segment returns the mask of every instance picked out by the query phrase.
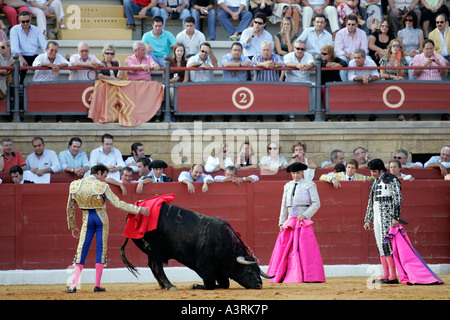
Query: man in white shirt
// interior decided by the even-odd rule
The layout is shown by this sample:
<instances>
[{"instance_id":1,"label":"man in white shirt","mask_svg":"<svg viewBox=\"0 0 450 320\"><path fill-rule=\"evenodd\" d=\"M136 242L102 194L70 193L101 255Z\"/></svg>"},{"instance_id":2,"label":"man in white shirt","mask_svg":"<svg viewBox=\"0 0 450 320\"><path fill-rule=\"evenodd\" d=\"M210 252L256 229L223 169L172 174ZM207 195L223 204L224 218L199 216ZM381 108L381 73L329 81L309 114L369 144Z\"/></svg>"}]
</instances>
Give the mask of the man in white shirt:
<instances>
[{"instance_id":1,"label":"man in white shirt","mask_svg":"<svg viewBox=\"0 0 450 320\"><path fill-rule=\"evenodd\" d=\"M186 49L186 58L189 58L194 55L198 53L201 44L206 41L206 39L203 33L195 28L196 26L194 17L191 16L186 18L184 23L185 29L177 34L176 40L184 45Z\"/></svg>"},{"instance_id":2,"label":"man in white shirt","mask_svg":"<svg viewBox=\"0 0 450 320\"><path fill-rule=\"evenodd\" d=\"M131 156L126 159L125 162L126 166L132 168L133 172L138 172L138 165L137 163L139 159L145 157L145 149L142 143L138 142L136 142L131 145ZM153 160L149 157L147 158L151 161Z\"/></svg>"},{"instance_id":3,"label":"man in white shirt","mask_svg":"<svg viewBox=\"0 0 450 320\"><path fill-rule=\"evenodd\" d=\"M96 73L91 70L101 66L102 66L101 61L93 55L89 55L89 48L88 44L84 42L80 42L77 48L78 53L70 57L70 62L72 66L77 66L89 68L90 69L76 70L70 70L69 80L94 81L96 77Z\"/></svg>"},{"instance_id":4,"label":"man in white shirt","mask_svg":"<svg viewBox=\"0 0 450 320\"><path fill-rule=\"evenodd\" d=\"M312 27L305 28L297 40L302 40L306 42L306 46L307 52L313 54L320 55L321 51L320 51L324 46L329 45L333 45L333 41L332 36L326 29L325 31L326 23L326 17L322 14L317 14L313 21L314 26Z\"/></svg>"},{"instance_id":5,"label":"man in white shirt","mask_svg":"<svg viewBox=\"0 0 450 320\"><path fill-rule=\"evenodd\" d=\"M197 67L202 71L190 71L189 78L192 82L212 82L214 78L214 70L207 70L213 67L217 67L218 63L216 58L213 53L210 45L207 41L201 44L201 45L198 53L190 58L187 63L187 67Z\"/></svg>"},{"instance_id":6,"label":"man in white shirt","mask_svg":"<svg viewBox=\"0 0 450 320\"><path fill-rule=\"evenodd\" d=\"M227 182L231 182L237 185L242 185L242 183L251 182L255 182L259 181L259 177L255 175L250 175L246 177L237 177L237 173L238 171L236 167L234 166L228 166L225 170L223 175L217 175L214 177L214 181L222 183Z\"/></svg>"},{"instance_id":7,"label":"man in white shirt","mask_svg":"<svg viewBox=\"0 0 450 320\"><path fill-rule=\"evenodd\" d=\"M439 156L434 156L429 159L424 165L425 168L439 168L443 176L445 176L449 173L450 165L450 146L446 146L442 148Z\"/></svg>"},{"instance_id":8,"label":"man in white shirt","mask_svg":"<svg viewBox=\"0 0 450 320\"><path fill-rule=\"evenodd\" d=\"M33 65L35 67L46 67L51 70L36 70L33 77L33 81L57 81L59 77L59 71L61 67L71 66L70 62L65 59L62 55L58 54L59 45L54 41L49 41L46 48L46 52L41 54L34 60Z\"/></svg>"},{"instance_id":9,"label":"man in white shirt","mask_svg":"<svg viewBox=\"0 0 450 320\"><path fill-rule=\"evenodd\" d=\"M310 74L308 70L314 67L314 59L312 55L306 51L306 45L305 41L301 40L296 40L294 43L294 51L287 54L283 57L286 67L296 69L295 71L287 70L285 74L286 78L286 82L310 82Z\"/></svg>"},{"instance_id":10,"label":"man in white shirt","mask_svg":"<svg viewBox=\"0 0 450 320\"><path fill-rule=\"evenodd\" d=\"M113 147L114 137L109 134L104 134L102 137L102 146L101 146L91 151L90 157L91 167L98 164L102 164L106 166L109 170L107 177L115 180L120 182L121 178L120 175L121 170L126 166L123 160L121 152L117 149Z\"/></svg>"},{"instance_id":11,"label":"man in white shirt","mask_svg":"<svg viewBox=\"0 0 450 320\"><path fill-rule=\"evenodd\" d=\"M32 144L34 152L29 155L26 159L26 164L28 169L34 174L38 177L44 177L39 182L50 182L50 176L46 173L56 173L61 171L61 166L59 161L58 156L55 151L51 150L45 148L45 143L42 137L36 137L32 140Z\"/></svg>"},{"instance_id":12,"label":"man in white shirt","mask_svg":"<svg viewBox=\"0 0 450 320\"><path fill-rule=\"evenodd\" d=\"M370 82L378 80L380 77L379 72L375 69L354 69L348 71L348 81L363 82L361 83L367 84ZM376 63L371 59L366 59L366 52L362 49L355 49L353 56L353 61L352 59L347 67L377 67Z\"/></svg>"},{"instance_id":13,"label":"man in white shirt","mask_svg":"<svg viewBox=\"0 0 450 320\"><path fill-rule=\"evenodd\" d=\"M203 182L202 191L205 192L208 190L208 184L213 183L214 181L213 177L204 173L204 168L202 164L194 164L189 171L182 171L178 177L178 181L187 185L188 192L195 193L195 188L192 182Z\"/></svg>"}]
</instances>

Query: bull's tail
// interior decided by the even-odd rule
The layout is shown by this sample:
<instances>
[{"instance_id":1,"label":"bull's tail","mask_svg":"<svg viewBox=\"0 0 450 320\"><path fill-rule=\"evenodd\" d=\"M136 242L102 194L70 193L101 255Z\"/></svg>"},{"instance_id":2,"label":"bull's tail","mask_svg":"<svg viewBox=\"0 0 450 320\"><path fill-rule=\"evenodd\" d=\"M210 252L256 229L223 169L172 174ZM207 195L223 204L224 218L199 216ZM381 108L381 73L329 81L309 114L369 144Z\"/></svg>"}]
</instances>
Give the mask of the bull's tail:
<instances>
[{"instance_id":1,"label":"bull's tail","mask_svg":"<svg viewBox=\"0 0 450 320\"><path fill-rule=\"evenodd\" d=\"M134 265L129 262L126 257L125 252L125 248L127 244L129 239L127 237L121 247L120 252L120 256L122 261L130 272L137 278L139 273Z\"/></svg>"}]
</instances>

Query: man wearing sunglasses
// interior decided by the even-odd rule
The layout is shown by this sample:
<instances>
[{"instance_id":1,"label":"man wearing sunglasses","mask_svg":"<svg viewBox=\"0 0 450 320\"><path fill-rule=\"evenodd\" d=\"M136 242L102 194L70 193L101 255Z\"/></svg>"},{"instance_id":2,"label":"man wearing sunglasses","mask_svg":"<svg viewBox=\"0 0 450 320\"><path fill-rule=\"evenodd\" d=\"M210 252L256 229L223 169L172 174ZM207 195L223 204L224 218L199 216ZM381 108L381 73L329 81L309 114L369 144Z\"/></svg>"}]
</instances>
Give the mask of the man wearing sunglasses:
<instances>
[{"instance_id":1,"label":"man wearing sunglasses","mask_svg":"<svg viewBox=\"0 0 450 320\"><path fill-rule=\"evenodd\" d=\"M19 13L19 24L11 28L10 33L11 53L13 54L18 53L23 66L32 66L33 62L37 56L39 48L41 48L42 52L46 52L47 42L41 30L37 27L31 24L31 14L27 11L23 11ZM20 84L23 84L27 71L27 70L20 71Z\"/></svg>"},{"instance_id":2,"label":"man wearing sunglasses","mask_svg":"<svg viewBox=\"0 0 450 320\"><path fill-rule=\"evenodd\" d=\"M423 164L420 162L408 162L408 153L407 151L402 149L399 149L394 152L394 156L393 158L394 160L398 160L401 164L401 167L404 168L423 168Z\"/></svg>"},{"instance_id":3,"label":"man wearing sunglasses","mask_svg":"<svg viewBox=\"0 0 450 320\"><path fill-rule=\"evenodd\" d=\"M450 29L448 25L448 19L445 14L441 14L436 17L436 27L429 35L429 39L433 40L435 46L434 48L434 52L443 56L450 63Z\"/></svg>"},{"instance_id":4,"label":"man wearing sunglasses","mask_svg":"<svg viewBox=\"0 0 450 320\"><path fill-rule=\"evenodd\" d=\"M419 23L421 19L421 11L418 5L420 0L388 0L388 21L394 33L397 34L401 27L401 20L404 14L410 11L414 11L417 17Z\"/></svg>"},{"instance_id":5,"label":"man wearing sunglasses","mask_svg":"<svg viewBox=\"0 0 450 320\"><path fill-rule=\"evenodd\" d=\"M301 40L296 40L294 43L294 51L288 54L283 57L286 67L292 68L293 70L289 70L285 72L286 82L310 82L310 74L308 70L314 67L314 59L312 55L306 51L306 45L305 41Z\"/></svg>"},{"instance_id":6,"label":"man wearing sunglasses","mask_svg":"<svg viewBox=\"0 0 450 320\"><path fill-rule=\"evenodd\" d=\"M253 25L243 31L240 40L244 51L244 55L248 57L251 60L254 55L261 54L260 46L263 41L267 40L273 42L273 36L265 29L266 23L266 16L263 12L259 12L254 15Z\"/></svg>"}]
</instances>

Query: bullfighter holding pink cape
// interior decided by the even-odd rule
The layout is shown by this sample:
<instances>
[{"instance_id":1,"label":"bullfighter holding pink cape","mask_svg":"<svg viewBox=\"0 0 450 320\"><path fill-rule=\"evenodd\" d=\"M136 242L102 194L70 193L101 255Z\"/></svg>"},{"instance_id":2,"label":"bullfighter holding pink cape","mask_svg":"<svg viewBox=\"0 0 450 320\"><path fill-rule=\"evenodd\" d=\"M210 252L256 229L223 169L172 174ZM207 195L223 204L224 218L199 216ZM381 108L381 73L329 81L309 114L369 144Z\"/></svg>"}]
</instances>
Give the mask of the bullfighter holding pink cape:
<instances>
[{"instance_id":1,"label":"bullfighter holding pink cape","mask_svg":"<svg viewBox=\"0 0 450 320\"><path fill-rule=\"evenodd\" d=\"M321 256L312 225L313 221L310 220L320 207L320 200L315 183L303 179L303 171L307 169L307 166L299 162L295 162L289 166L286 170L292 174L293 180L287 183L284 187L279 221L280 231L269 263L268 274L276 276L268 281L276 283L326 282L323 264Z\"/></svg>"}]
</instances>

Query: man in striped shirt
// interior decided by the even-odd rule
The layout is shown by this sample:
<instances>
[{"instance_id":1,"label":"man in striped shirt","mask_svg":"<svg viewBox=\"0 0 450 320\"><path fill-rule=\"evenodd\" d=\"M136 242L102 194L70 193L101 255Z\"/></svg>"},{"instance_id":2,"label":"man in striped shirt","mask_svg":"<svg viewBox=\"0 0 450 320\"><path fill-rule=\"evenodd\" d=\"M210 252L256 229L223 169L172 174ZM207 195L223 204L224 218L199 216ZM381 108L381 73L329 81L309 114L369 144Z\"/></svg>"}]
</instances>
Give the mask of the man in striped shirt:
<instances>
[{"instance_id":1,"label":"man in striped shirt","mask_svg":"<svg viewBox=\"0 0 450 320\"><path fill-rule=\"evenodd\" d=\"M446 61L441 55L434 53L434 43L431 39L426 39L423 44L423 53L415 56L410 66L421 66L425 67L430 66L446 66ZM416 80L441 81L443 76L444 78L447 74L447 69L414 69L414 76L416 76Z\"/></svg>"},{"instance_id":2,"label":"man in striped shirt","mask_svg":"<svg viewBox=\"0 0 450 320\"><path fill-rule=\"evenodd\" d=\"M261 55L255 55L252 59L253 66L256 67L264 68L264 70L258 70L256 74L256 81L263 81L276 82L280 81L280 75L281 71L275 68L285 67L284 62L280 55L273 53L274 49L273 42L266 40L261 43Z\"/></svg>"}]
</instances>

